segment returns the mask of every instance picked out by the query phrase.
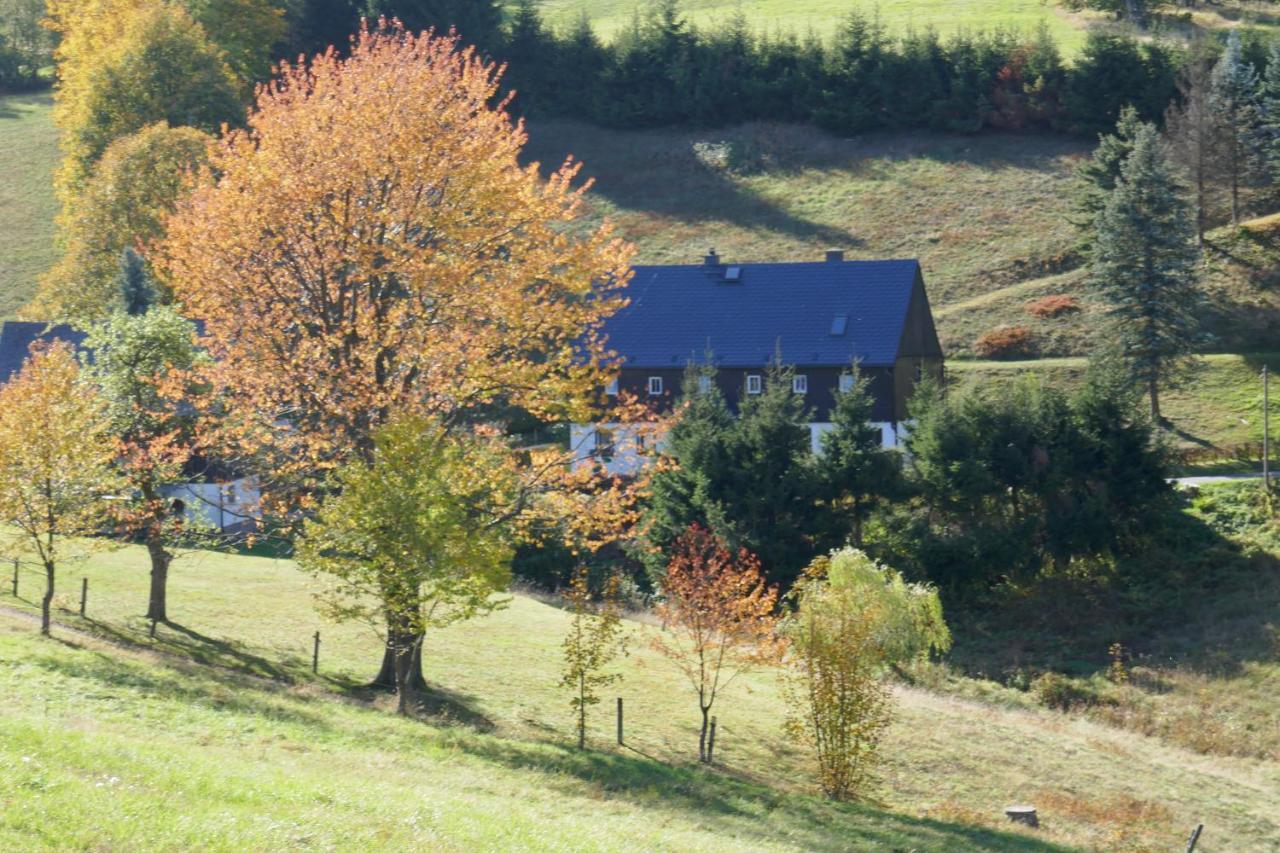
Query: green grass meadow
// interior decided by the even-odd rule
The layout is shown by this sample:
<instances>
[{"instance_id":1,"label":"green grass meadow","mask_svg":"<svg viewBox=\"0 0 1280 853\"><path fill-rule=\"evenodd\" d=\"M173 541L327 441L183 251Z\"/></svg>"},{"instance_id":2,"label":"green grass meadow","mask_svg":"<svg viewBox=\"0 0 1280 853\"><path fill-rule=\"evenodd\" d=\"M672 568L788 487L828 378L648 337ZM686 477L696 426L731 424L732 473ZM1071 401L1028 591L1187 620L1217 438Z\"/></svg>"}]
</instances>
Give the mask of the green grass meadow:
<instances>
[{"instance_id":1,"label":"green grass meadow","mask_svg":"<svg viewBox=\"0 0 1280 853\"><path fill-rule=\"evenodd\" d=\"M204 553L186 554L174 564L170 599L173 622L150 639L143 619L147 574L144 551L132 547L95 555L62 573L54 640L39 640L33 617L41 579L23 569L19 599L0 600L0 849L336 849L404 847L491 849L781 849L932 850L1173 849L1199 821L1211 826L1203 850L1245 850L1280 842L1280 766L1273 761L1197 753L1171 743L1032 705L1018 692L980 681L943 693L901 687L878 780L865 804L838 807L813 797L806 755L782 736L777 674L761 671L734 683L716 708L720 726L715 769L696 767L697 711L693 693L671 665L648 647L654 627L630 622L631 654L618 668L626 677L592 713L588 753L573 750L569 699L556 685L567 615L551 605L518 594L504 611L430 635L423 657L433 692L426 721L396 720L390 701L360 687L376 668L380 641L367 627L321 625L311 607L315 583L286 560ZM1041 830L1013 829L1002 816L1004 805L1026 800L1040 804ZM626 747L615 745L612 697L625 698ZM313 631L321 630L321 675L309 672ZM90 578L87 619L76 616L81 577Z\"/></svg>"},{"instance_id":2,"label":"green grass meadow","mask_svg":"<svg viewBox=\"0 0 1280 853\"><path fill-rule=\"evenodd\" d=\"M34 293L36 279L56 261L53 221L57 210L52 187L52 175L58 159L57 135L50 118L51 98L48 94L0 96L0 319L12 318Z\"/></svg>"},{"instance_id":3,"label":"green grass meadow","mask_svg":"<svg viewBox=\"0 0 1280 853\"><path fill-rule=\"evenodd\" d=\"M943 4L932 0L882 0L879 4L857 0L750 0L744 3L725 0L687 0L682 5L689 20L697 26L718 25L740 11L757 31L809 33L830 37L854 10L870 16L877 15L890 32L932 29L944 34L963 30L976 31L1002 29L1031 33L1043 22L1066 52L1072 53L1083 43L1085 32L1081 18L1040 0L957 0ZM600 35L607 39L628 26L637 12L646 9L645 3L632 0L541 0L541 9L552 23L570 24L585 11Z\"/></svg>"}]
</instances>

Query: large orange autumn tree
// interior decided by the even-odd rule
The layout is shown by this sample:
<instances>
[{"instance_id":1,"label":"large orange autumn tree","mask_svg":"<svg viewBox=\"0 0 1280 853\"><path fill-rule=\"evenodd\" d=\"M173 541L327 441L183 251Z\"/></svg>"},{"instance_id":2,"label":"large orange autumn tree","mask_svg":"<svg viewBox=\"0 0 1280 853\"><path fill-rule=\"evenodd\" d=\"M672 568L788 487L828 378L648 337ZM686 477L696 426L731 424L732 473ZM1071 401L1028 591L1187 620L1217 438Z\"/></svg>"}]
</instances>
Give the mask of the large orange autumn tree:
<instances>
[{"instance_id":1,"label":"large orange autumn tree","mask_svg":"<svg viewBox=\"0 0 1280 853\"><path fill-rule=\"evenodd\" d=\"M496 100L500 70L449 38L411 34L384 22L377 30L362 29L346 59L330 51L298 66L283 65L275 82L260 88L246 128L226 133L201 180L168 223L167 238L151 253L188 317L203 319L214 384L228 405L222 425L223 447L254 456L276 497L313 493L328 472L348 461L372 461L374 432L395 415L422 415L462 431L522 411L546 420L588 420L598 404L612 364L599 331L603 319L622 306L632 250L608 229L579 221L583 189L570 186L580 168L568 161L548 177L518 159L527 134ZM553 505L623 517L624 505L596 494L574 501L568 459L551 455L525 466L525 491L559 490ZM378 682L391 683L395 671L388 653ZM388 648L406 646L389 625Z\"/></svg>"}]
</instances>

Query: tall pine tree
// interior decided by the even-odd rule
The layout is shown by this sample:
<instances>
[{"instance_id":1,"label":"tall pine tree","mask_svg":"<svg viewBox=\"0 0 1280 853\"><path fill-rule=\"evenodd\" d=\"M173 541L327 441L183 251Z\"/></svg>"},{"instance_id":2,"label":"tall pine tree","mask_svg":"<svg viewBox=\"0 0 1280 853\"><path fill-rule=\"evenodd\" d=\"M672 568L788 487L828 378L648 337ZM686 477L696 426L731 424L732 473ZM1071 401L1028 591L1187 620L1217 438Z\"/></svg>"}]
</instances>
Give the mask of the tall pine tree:
<instances>
[{"instance_id":1,"label":"tall pine tree","mask_svg":"<svg viewBox=\"0 0 1280 853\"><path fill-rule=\"evenodd\" d=\"M1216 121L1223 133L1222 164L1224 176L1230 187L1232 225L1240 222L1240 190L1257 174L1261 158L1259 130L1261 126L1261 114L1259 100L1259 80L1255 69L1243 58L1239 33L1233 30L1228 39L1226 49L1212 72L1209 103Z\"/></svg>"},{"instance_id":2,"label":"tall pine tree","mask_svg":"<svg viewBox=\"0 0 1280 853\"><path fill-rule=\"evenodd\" d=\"M881 498L892 496L897 490L901 474L896 453L881 446L881 429L871 423L874 402L868 380L854 364L851 387L837 395L836 404L831 414L832 429L821 436L822 455L818 463L825 499L831 503L835 513L848 519L850 544L862 548L864 523L868 513Z\"/></svg>"},{"instance_id":3,"label":"tall pine tree","mask_svg":"<svg viewBox=\"0 0 1280 853\"><path fill-rule=\"evenodd\" d=\"M1086 253L1092 249L1098 217L1119 180L1123 165L1132 152L1135 139L1141 129L1152 127L1141 120L1135 108L1127 106L1122 109L1114 134L1100 134L1098 145L1090 159L1082 163L1077 171L1079 187L1075 201L1075 224L1080 231L1079 248Z\"/></svg>"},{"instance_id":4,"label":"tall pine tree","mask_svg":"<svg viewBox=\"0 0 1280 853\"><path fill-rule=\"evenodd\" d=\"M1223 127L1218 124L1211 95L1212 64L1208 56L1191 56L1183 69L1179 81L1179 98L1166 110L1165 125L1171 153L1177 163L1184 168L1191 182L1195 200L1197 240L1202 245L1208 225L1208 213L1211 195L1222 172L1225 136Z\"/></svg>"},{"instance_id":5,"label":"tall pine tree","mask_svg":"<svg viewBox=\"0 0 1280 853\"><path fill-rule=\"evenodd\" d=\"M1262 152L1272 181L1280 180L1280 39L1276 39L1270 44L1265 72L1260 83L1260 120L1259 133Z\"/></svg>"},{"instance_id":6,"label":"tall pine tree","mask_svg":"<svg viewBox=\"0 0 1280 853\"><path fill-rule=\"evenodd\" d=\"M1134 140L1133 150L1121 169L1121 177L1097 220L1091 284L1106 303L1111 327L1105 338L1111 342L1112 354L1123 363L1130 381L1146 390L1153 420L1160 421L1159 395L1161 386L1174 379L1190 362L1199 334L1198 314L1202 299L1194 273L1198 258L1191 207L1167 160L1154 127L1141 127Z\"/></svg>"}]
</instances>

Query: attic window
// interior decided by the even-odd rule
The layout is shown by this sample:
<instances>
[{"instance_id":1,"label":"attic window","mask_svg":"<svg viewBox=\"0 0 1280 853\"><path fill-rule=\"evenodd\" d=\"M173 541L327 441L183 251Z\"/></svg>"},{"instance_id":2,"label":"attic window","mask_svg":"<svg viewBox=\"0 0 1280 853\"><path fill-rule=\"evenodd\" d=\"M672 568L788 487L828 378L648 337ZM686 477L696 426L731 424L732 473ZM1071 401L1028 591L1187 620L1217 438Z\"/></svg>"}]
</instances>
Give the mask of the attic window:
<instances>
[{"instance_id":1,"label":"attic window","mask_svg":"<svg viewBox=\"0 0 1280 853\"><path fill-rule=\"evenodd\" d=\"M741 278L741 266L730 266L725 269L724 280L730 282L738 282Z\"/></svg>"},{"instance_id":2,"label":"attic window","mask_svg":"<svg viewBox=\"0 0 1280 853\"><path fill-rule=\"evenodd\" d=\"M762 377L759 375L748 375L746 378L746 390L748 394L757 395L762 393Z\"/></svg>"},{"instance_id":3,"label":"attic window","mask_svg":"<svg viewBox=\"0 0 1280 853\"><path fill-rule=\"evenodd\" d=\"M801 395L807 394L808 390L807 375L795 375L793 378L793 393Z\"/></svg>"},{"instance_id":4,"label":"attic window","mask_svg":"<svg viewBox=\"0 0 1280 853\"><path fill-rule=\"evenodd\" d=\"M848 314L838 314L833 317L830 332L831 336L843 336L847 328Z\"/></svg>"},{"instance_id":5,"label":"attic window","mask_svg":"<svg viewBox=\"0 0 1280 853\"><path fill-rule=\"evenodd\" d=\"M711 389L711 376L703 374L698 377L698 389L699 393L709 393Z\"/></svg>"},{"instance_id":6,"label":"attic window","mask_svg":"<svg viewBox=\"0 0 1280 853\"><path fill-rule=\"evenodd\" d=\"M664 387L662 376L652 376L648 378L648 391L649 395L655 396L662 395Z\"/></svg>"},{"instance_id":7,"label":"attic window","mask_svg":"<svg viewBox=\"0 0 1280 853\"><path fill-rule=\"evenodd\" d=\"M617 396L619 391L619 381L615 378L606 385L605 389L605 393L610 396Z\"/></svg>"},{"instance_id":8,"label":"attic window","mask_svg":"<svg viewBox=\"0 0 1280 853\"><path fill-rule=\"evenodd\" d=\"M839 393L848 393L854 389L854 376L849 373L840 374L839 381Z\"/></svg>"}]
</instances>

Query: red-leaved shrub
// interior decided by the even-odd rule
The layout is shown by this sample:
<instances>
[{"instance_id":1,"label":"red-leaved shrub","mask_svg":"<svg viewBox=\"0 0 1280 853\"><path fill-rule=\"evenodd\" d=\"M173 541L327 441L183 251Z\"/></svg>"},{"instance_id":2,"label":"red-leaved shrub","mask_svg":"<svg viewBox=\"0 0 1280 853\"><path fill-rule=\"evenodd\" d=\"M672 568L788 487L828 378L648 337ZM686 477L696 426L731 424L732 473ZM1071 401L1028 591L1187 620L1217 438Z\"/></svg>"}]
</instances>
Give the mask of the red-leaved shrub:
<instances>
[{"instance_id":1,"label":"red-leaved shrub","mask_svg":"<svg viewBox=\"0 0 1280 853\"><path fill-rule=\"evenodd\" d=\"M1061 294L1053 294L1026 303L1025 310L1031 315L1040 318L1052 318L1081 311L1080 303L1073 297Z\"/></svg>"},{"instance_id":2,"label":"red-leaved shrub","mask_svg":"<svg viewBox=\"0 0 1280 853\"><path fill-rule=\"evenodd\" d=\"M1037 349L1034 337L1028 327L1001 327L987 331L980 336L975 343L975 351L981 358L998 359L1009 359L1030 358L1036 355Z\"/></svg>"}]
</instances>

